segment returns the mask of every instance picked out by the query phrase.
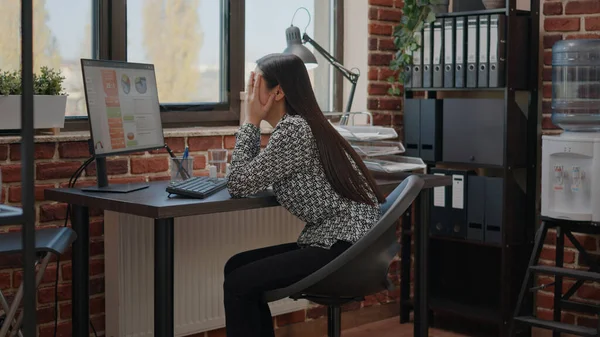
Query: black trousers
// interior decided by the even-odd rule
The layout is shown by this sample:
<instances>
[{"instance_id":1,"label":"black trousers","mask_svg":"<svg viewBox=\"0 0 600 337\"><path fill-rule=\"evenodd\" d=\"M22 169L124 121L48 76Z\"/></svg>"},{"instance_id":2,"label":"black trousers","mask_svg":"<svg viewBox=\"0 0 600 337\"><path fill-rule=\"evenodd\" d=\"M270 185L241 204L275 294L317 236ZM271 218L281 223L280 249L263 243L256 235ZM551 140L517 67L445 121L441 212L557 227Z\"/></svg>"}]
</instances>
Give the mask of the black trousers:
<instances>
[{"instance_id":1,"label":"black trousers","mask_svg":"<svg viewBox=\"0 0 600 337\"><path fill-rule=\"evenodd\" d=\"M226 331L228 337L274 337L273 319L267 303L262 300L262 295L267 291L291 285L316 271L331 261L352 245L346 242L338 242L328 250L323 248L311 247L300 248L296 243L284 244L240 253L234 256L225 265L224 302L226 317Z\"/></svg>"}]
</instances>

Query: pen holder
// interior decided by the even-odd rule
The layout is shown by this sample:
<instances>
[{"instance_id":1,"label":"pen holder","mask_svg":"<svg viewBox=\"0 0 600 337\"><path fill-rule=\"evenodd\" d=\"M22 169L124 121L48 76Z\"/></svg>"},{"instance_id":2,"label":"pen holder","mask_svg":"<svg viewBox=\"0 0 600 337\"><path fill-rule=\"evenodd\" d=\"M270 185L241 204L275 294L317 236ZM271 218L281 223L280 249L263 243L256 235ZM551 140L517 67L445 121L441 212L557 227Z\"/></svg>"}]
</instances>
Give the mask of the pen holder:
<instances>
[{"instance_id":1,"label":"pen holder","mask_svg":"<svg viewBox=\"0 0 600 337\"><path fill-rule=\"evenodd\" d=\"M184 158L182 157L171 158L170 168L171 178L171 183L180 181L185 180L193 176L193 157Z\"/></svg>"}]
</instances>

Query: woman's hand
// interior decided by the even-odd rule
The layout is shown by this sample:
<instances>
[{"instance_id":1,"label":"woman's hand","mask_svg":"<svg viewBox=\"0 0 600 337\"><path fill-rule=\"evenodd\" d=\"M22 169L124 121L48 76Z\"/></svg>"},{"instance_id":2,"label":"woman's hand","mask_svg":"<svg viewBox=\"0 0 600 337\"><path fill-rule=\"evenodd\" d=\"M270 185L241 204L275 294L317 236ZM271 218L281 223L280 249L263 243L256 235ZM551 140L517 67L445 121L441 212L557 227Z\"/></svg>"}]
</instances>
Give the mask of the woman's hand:
<instances>
[{"instance_id":1,"label":"woman's hand","mask_svg":"<svg viewBox=\"0 0 600 337\"><path fill-rule=\"evenodd\" d=\"M261 121L266 119L267 115L273 104L276 95L271 94L265 104L260 103L260 87L262 80L262 76L253 72L252 72L247 86L246 109L245 113L246 121L253 124L259 128Z\"/></svg>"}]
</instances>

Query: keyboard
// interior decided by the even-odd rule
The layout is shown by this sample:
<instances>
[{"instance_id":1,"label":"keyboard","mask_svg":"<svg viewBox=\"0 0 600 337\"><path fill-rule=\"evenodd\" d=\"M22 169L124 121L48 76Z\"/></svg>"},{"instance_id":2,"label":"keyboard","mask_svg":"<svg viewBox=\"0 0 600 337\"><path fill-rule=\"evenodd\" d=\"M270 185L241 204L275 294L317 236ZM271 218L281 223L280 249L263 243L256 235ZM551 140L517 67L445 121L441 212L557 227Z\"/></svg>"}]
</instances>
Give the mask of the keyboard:
<instances>
[{"instance_id":1,"label":"keyboard","mask_svg":"<svg viewBox=\"0 0 600 337\"><path fill-rule=\"evenodd\" d=\"M227 178L213 178L205 176L199 176L197 177L193 177L179 182L171 183L166 190L169 193L187 197L203 199L225 188L227 184Z\"/></svg>"}]
</instances>

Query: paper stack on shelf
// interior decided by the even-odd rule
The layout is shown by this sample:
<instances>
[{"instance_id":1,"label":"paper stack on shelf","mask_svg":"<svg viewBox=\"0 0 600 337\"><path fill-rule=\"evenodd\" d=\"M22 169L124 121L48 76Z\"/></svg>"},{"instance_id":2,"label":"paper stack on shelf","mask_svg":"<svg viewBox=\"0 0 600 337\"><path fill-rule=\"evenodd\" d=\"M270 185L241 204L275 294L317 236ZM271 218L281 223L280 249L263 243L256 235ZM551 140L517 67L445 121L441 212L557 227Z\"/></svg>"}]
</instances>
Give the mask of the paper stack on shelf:
<instances>
[{"instance_id":1,"label":"paper stack on shelf","mask_svg":"<svg viewBox=\"0 0 600 337\"><path fill-rule=\"evenodd\" d=\"M426 165L421 158L410 157L400 156L383 156L381 157L376 157L368 158L363 160L365 164L370 170L375 171L388 173L403 172L419 170L425 169Z\"/></svg>"}]
</instances>

